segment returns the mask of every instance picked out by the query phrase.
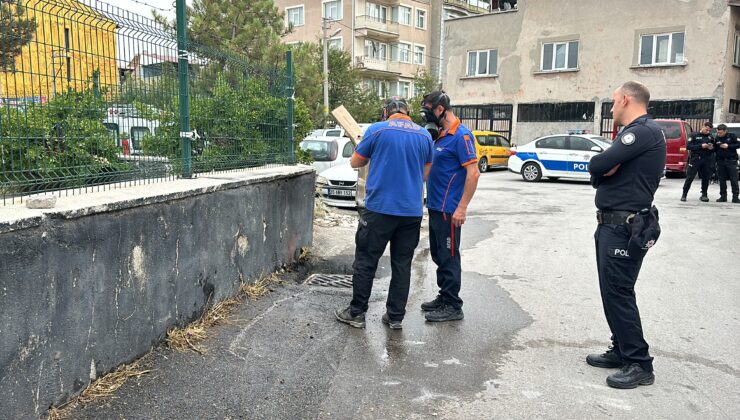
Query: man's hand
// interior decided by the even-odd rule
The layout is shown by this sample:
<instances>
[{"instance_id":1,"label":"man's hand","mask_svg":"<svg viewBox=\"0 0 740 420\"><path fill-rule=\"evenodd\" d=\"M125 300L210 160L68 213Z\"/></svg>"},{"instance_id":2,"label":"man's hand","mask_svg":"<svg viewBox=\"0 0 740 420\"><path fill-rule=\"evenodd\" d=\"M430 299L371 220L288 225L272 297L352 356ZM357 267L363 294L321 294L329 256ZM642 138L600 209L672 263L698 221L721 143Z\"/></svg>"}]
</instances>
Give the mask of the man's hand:
<instances>
[{"instance_id":1,"label":"man's hand","mask_svg":"<svg viewBox=\"0 0 740 420\"><path fill-rule=\"evenodd\" d=\"M458 206L452 216L452 221L454 225L454 226L459 227L465 223L466 219L466 214L467 210L465 207L459 206Z\"/></svg>"},{"instance_id":2,"label":"man's hand","mask_svg":"<svg viewBox=\"0 0 740 420\"><path fill-rule=\"evenodd\" d=\"M709 149L711 145L708 143L703 143L701 147L704 149Z\"/></svg>"},{"instance_id":3,"label":"man's hand","mask_svg":"<svg viewBox=\"0 0 740 420\"><path fill-rule=\"evenodd\" d=\"M606 177L614 175L617 171L621 165L622 164L619 164L614 167L608 172L603 176L607 176Z\"/></svg>"},{"instance_id":4,"label":"man's hand","mask_svg":"<svg viewBox=\"0 0 740 420\"><path fill-rule=\"evenodd\" d=\"M730 146L726 143L722 143L720 146L720 148L724 149L728 149L729 147Z\"/></svg>"}]
</instances>

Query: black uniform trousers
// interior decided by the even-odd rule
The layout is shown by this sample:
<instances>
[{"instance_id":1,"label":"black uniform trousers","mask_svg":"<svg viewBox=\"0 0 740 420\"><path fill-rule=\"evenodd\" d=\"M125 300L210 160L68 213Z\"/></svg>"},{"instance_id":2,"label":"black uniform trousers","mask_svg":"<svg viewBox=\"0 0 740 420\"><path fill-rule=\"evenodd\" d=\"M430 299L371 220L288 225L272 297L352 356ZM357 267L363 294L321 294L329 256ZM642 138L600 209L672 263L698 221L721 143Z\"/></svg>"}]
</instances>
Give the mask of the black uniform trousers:
<instances>
[{"instance_id":1,"label":"black uniform trousers","mask_svg":"<svg viewBox=\"0 0 740 420\"><path fill-rule=\"evenodd\" d=\"M350 304L351 315L356 316L367 311L373 283L379 260L389 242L392 276L386 304L388 317L395 321L401 321L404 316L410 288L410 280L411 266L415 248L418 244L419 240L422 217L411 217L387 215L363 209L360 213L360 220L355 239L356 248L355 253L353 281L353 298Z\"/></svg>"},{"instance_id":2,"label":"black uniform trousers","mask_svg":"<svg viewBox=\"0 0 740 420\"><path fill-rule=\"evenodd\" d=\"M462 309L463 302L459 295L461 287L461 263L459 243L460 243L461 227L455 227L452 221L452 214L429 210L429 230L430 250L433 262L437 265L436 273L440 296L443 302L457 309Z\"/></svg>"},{"instance_id":3,"label":"black uniform trousers","mask_svg":"<svg viewBox=\"0 0 740 420\"><path fill-rule=\"evenodd\" d=\"M709 157L698 157L690 159L688 167L686 179L683 188L683 195L687 194L696 175L699 173L701 178L701 193L703 196L707 195L708 188L713 169L713 158Z\"/></svg>"},{"instance_id":4,"label":"black uniform trousers","mask_svg":"<svg viewBox=\"0 0 740 420\"><path fill-rule=\"evenodd\" d=\"M739 193L740 193L738 185L738 168L736 159L729 159L719 160L717 162L717 167L720 189L720 196L727 197L727 186L726 182L729 178L730 181L733 197L738 197Z\"/></svg>"},{"instance_id":5,"label":"black uniform trousers","mask_svg":"<svg viewBox=\"0 0 740 420\"><path fill-rule=\"evenodd\" d=\"M649 354L649 347L644 339L634 287L642 264L643 256L630 256L627 251L630 234L629 224L600 224L597 228L595 235L597 263L600 289L605 315L612 334L612 343L615 352L620 355L625 362L632 363L638 363L647 371L652 371L652 358Z\"/></svg>"}]
</instances>

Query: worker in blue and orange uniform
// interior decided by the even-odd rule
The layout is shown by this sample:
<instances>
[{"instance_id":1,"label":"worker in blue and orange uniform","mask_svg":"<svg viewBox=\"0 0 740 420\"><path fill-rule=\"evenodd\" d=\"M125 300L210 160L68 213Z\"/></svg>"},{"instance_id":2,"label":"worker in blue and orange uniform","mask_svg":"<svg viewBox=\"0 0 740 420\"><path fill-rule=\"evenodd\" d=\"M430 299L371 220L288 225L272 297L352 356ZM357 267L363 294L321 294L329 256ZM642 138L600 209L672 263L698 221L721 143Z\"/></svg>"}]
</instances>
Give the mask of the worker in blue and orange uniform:
<instances>
[{"instance_id":1,"label":"worker in blue and orange uniform","mask_svg":"<svg viewBox=\"0 0 740 420\"><path fill-rule=\"evenodd\" d=\"M427 183L427 205L429 216L429 229L430 249L433 260L437 266L436 274L439 291L436 298L421 305L422 310L426 311L425 318L431 322L440 322L460 320L464 317L462 309L463 302L459 295L461 287L461 266L460 247L461 227L466 220L468 206L476 190L480 173L478 168L474 136L453 113L448 95L442 91L434 91L423 98L421 112L426 122L426 127L434 139L434 157Z\"/></svg>"},{"instance_id":2,"label":"worker in blue and orange uniform","mask_svg":"<svg viewBox=\"0 0 740 420\"><path fill-rule=\"evenodd\" d=\"M429 172L433 153L431 137L427 130L410 120L408 105L402 97L392 97L385 101L383 109L383 122L375 123L367 129L350 162L352 167L357 168L370 164L366 186L365 208L361 210L359 224L355 239L356 244L353 280L353 297L349 306L335 311L336 319L357 328L365 328L365 317L378 262L389 242L392 275L386 305L386 311L381 320L391 329L401 329L410 288L411 265L415 249L418 244L423 213L423 184Z\"/></svg>"}]
</instances>

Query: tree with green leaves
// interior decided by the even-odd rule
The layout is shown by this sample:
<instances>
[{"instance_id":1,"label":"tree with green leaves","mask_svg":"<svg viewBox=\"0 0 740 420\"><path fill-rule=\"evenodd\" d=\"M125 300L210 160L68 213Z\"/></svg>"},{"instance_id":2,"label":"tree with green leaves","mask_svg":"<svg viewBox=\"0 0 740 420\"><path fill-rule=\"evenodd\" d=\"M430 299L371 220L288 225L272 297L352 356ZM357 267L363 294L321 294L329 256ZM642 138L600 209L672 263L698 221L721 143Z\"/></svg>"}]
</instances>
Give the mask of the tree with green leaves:
<instances>
[{"instance_id":1,"label":"tree with green leaves","mask_svg":"<svg viewBox=\"0 0 740 420\"><path fill-rule=\"evenodd\" d=\"M277 8L272 0L195 0L187 12L189 20L188 37L197 46L221 50L227 50L246 57L249 63L276 64L282 61L284 48L281 44L281 37L286 31L283 13ZM172 30L175 24L156 12L153 12L155 19Z\"/></svg>"},{"instance_id":2,"label":"tree with green leaves","mask_svg":"<svg viewBox=\"0 0 740 420\"><path fill-rule=\"evenodd\" d=\"M0 41L0 70L5 71L15 71L15 66L16 58L21 55L23 47L29 43L33 38L36 28L36 22L34 18L29 18L25 16L25 9L19 0L0 0Z\"/></svg>"}]
</instances>

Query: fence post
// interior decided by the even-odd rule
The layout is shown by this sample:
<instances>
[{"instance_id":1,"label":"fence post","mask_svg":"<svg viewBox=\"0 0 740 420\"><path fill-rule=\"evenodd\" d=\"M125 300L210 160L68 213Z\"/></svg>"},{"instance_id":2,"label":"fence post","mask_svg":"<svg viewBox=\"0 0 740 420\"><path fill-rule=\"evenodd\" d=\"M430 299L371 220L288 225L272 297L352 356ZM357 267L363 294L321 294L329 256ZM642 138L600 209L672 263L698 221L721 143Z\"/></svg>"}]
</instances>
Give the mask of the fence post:
<instances>
[{"instance_id":1,"label":"fence post","mask_svg":"<svg viewBox=\"0 0 740 420\"><path fill-rule=\"evenodd\" d=\"M93 94L95 99L98 99L100 91L99 90L99 78L100 74L98 70L94 71L92 76L93 90Z\"/></svg>"},{"instance_id":2,"label":"fence post","mask_svg":"<svg viewBox=\"0 0 740 420\"><path fill-rule=\"evenodd\" d=\"M287 83L286 91L287 99L287 137L289 141L289 154L290 163L292 164L296 163L294 134L294 109L295 99L294 80L292 56L292 51L288 50L286 53L286 61Z\"/></svg>"},{"instance_id":3,"label":"fence post","mask_svg":"<svg viewBox=\"0 0 740 420\"><path fill-rule=\"evenodd\" d=\"M179 87L180 136L182 152L182 178L192 178L189 112L189 64L187 46L187 32L186 9L185 0L176 0L177 39L178 45L178 65Z\"/></svg>"}]
</instances>

